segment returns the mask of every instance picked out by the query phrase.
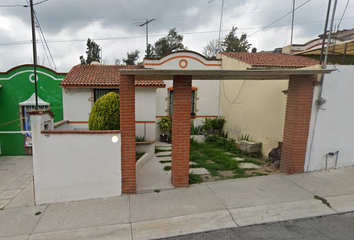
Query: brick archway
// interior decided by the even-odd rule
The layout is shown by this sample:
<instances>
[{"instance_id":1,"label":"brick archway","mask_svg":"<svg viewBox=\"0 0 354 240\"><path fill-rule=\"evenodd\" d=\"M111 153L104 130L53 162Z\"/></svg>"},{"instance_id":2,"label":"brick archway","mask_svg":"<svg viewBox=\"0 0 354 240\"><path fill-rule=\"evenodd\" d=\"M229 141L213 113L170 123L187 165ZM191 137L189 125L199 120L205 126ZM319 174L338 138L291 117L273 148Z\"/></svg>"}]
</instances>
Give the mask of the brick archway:
<instances>
[{"instance_id":1,"label":"brick archway","mask_svg":"<svg viewBox=\"0 0 354 240\"><path fill-rule=\"evenodd\" d=\"M284 130L282 165L281 170L290 174L303 172L306 152L313 97L313 88L318 74L324 74L329 73L333 70L254 70L250 71L246 70L183 70L125 69L120 71L119 75L120 83L121 105L122 161L122 194L132 194L136 192L135 151L135 99L134 80L169 80L173 79L174 91L172 141L172 175L171 182L176 187L188 187L189 175L189 156L190 142L189 137L190 131L191 83L192 79L213 80L217 79L234 80L264 80L289 79L288 100L286 108L286 116Z\"/></svg>"}]
</instances>

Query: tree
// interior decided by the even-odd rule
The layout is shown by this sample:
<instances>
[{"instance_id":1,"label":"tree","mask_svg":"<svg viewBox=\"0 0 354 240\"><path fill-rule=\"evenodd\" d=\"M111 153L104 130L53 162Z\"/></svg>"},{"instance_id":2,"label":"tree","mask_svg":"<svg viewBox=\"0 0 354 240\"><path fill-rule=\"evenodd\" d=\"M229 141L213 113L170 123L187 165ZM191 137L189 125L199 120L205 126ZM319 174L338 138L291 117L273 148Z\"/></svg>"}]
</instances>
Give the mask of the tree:
<instances>
[{"instance_id":1,"label":"tree","mask_svg":"<svg viewBox=\"0 0 354 240\"><path fill-rule=\"evenodd\" d=\"M87 45L87 49L86 54L87 54L87 58L85 61L85 59L81 54L80 59L81 64L91 64L91 62L96 61L100 62L100 49L99 45L94 42L94 41L89 38L88 39L86 45Z\"/></svg>"},{"instance_id":2,"label":"tree","mask_svg":"<svg viewBox=\"0 0 354 240\"><path fill-rule=\"evenodd\" d=\"M99 98L94 104L91 110L89 121L89 130L120 130L120 98L118 94L114 92L111 92Z\"/></svg>"},{"instance_id":3,"label":"tree","mask_svg":"<svg viewBox=\"0 0 354 240\"><path fill-rule=\"evenodd\" d=\"M216 56L216 54L219 50L219 41L216 39L211 40L204 48L203 46L203 50L202 52L206 57L211 58L215 58Z\"/></svg>"},{"instance_id":4,"label":"tree","mask_svg":"<svg viewBox=\"0 0 354 240\"><path fill-rule=\"evenodd\" d=\"M114 61L115 65L120 65L120 60L115 58Z\"/></svg>"},{"instance_id":5,"label":"tree","mask_svg":"<svg viewBox=\"0 0 354 240\"><path fill-rule=\"evenodd\" d=\"M152 50L152 53L146 53L152 55L152 57L162 57L162 56L177 50L185 50L188 48L183 45L182 40L183 42L183 36L178 34L175 27L174 29L170 29L168 35L156 41ZM148 46L148 51L150 51L149 48Z\"/></svg>"},{"instance_id":6,"label":"tree","mask_svg":"<svg viewBox=\"0 0 354 240\"><path fill-rule=\"evenodd\" d=\"M127 54L127 58L122 60L124 61L123 62L127 65L136 65L135 62L139 57L139 53L141 53L137 50L134 51L129 53L128 51Z\"/></svg>"},{"instance_id":7,"label":"tree","mask_svg":"<svg viewBox=\"0 0 354 240\"><path fill-rule=\"evenodd\" d=\"M231 31L229 33L224 39L222 43L222 47L223 47L222 51L225 52L248 52L252 45L250 44L249 43L247 39L247 34L243 33L239 39L236 35L236 33L237 27L232 27Z\"/></svg>"}]
</instances>

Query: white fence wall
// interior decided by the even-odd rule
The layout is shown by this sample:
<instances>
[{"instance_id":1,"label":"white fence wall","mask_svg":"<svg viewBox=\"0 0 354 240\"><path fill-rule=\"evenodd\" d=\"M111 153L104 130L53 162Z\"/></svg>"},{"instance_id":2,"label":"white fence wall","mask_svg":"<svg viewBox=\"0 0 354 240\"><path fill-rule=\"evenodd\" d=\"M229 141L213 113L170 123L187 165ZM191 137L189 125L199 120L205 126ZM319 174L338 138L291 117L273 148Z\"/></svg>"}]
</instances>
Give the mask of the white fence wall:
<instances>
[{"instance_id":1,"label":"white fence wall","mask_svg":"<svg viewBox=\"0 0 354 240\"><path fill-rule=\"evenodd\" d=\"M87 131L89 133L66 133L69 131L64 131L60 134L50 133L42 134L43 123L51 118L47 115L34 115L31 120L33 124L33 155L34 181L36 204L60 202L121 195L121 139L119 131L108 133L91 134ZM115 143L112 142L112 136L117 136L119 140Z\"/></svg>"},{"instance_id":2,"label":"white fence wall","mask_svg":"<svg viewBox=\"0 0 354 240\"><path fill-rule=\"evenodd\" d=\"M322 96L328 101L323 105L323 109L316 110L316 106L313 107L312 117L310 127L309 137L305 167L305 171L312 171L325 169L326 165L326 157L328 162L327 168L350 166L354 166L354 153L353 149L354 143L354 130L353 126L354 120L354 113L353 109L354 103L353 91L354 87L354 66L337 66L338 70L330 74L325 76L324 85ZM337 155L331 156L326 154L338 151L337 166L335 164ZM313 99L317 100L318 86ZM311 143L313 135L313 142Z\"/></svg>"}]
</instances>

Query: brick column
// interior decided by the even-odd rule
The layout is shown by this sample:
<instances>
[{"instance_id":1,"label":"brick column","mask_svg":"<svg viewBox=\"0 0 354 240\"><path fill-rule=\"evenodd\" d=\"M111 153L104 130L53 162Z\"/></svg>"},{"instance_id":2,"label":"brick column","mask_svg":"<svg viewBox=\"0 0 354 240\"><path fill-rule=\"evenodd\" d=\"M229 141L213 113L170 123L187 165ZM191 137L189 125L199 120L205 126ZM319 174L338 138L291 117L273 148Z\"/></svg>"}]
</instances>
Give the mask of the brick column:
<instances>
[{"instance_id":1,"label":"brick column","mask_svg":"<svg viewBox=\"0 0 354 240\"><path fill-rule=\"evenodd\" d=\"M135 76L126 76L122 74L119 74L120 88L120 116L121 138L122 142L121 149L122 150L121 155L122 181L122 194L134 194L136 191L136 179L135 156L136 151L135 146Z\"/></svg>"},{"instance_id":2,"label":"brick column","mask_svg":"<svg viewBox=\"0 0 354 240\"><path fill-rule=\"evenodd\" d=\"M189 187L189 162L190 140L190 131L191 97L192 92L191 88L192 76L174 76L173 83L173 101L172 124L172 159L171 170L172 172L171 181L174 187Z\"/></svg>"},{"instance_id":3,"label":"brick column","mask_svg":"<svg viewBox=\"0 0 354 240\"><path fill-rule=\"evenodd\" d=\"M299 173L304 173L304 168L310 121L313 97L314 83L317 80L317 76L312 75L310 76L290 76L289 82L284 130L281 162L280 171L290 174Z\"/></svg>"}]
</instances>

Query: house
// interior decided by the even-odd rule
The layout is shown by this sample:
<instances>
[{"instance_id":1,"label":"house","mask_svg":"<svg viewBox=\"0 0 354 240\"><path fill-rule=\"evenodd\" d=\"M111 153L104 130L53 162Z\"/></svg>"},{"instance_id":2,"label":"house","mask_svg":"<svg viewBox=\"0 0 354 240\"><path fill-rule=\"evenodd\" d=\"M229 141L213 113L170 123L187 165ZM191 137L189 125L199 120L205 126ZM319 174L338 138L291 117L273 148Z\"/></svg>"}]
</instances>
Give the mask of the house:
<instances>
[{"instance_id":1,"label":"house","mask_svg":"<svg viewBox=\"0 0 354 240\"><path fill-rule=\"evenodd\" d=\"M144 67L140 66L105 65L96 63L89 65L77 65L72 68L61 83L63 99L64 119L68 121L68 129L73 130L89 130L88 121L92 106L98 98L112 91L119 93L119 69L140 69ZM150 141L155 139L156 124L155 122L156 116L156 89L165 88L166 84L161 80L156 81L152 80L145 81L141 80L135 82L135 98L137 103L135 107L136 125L136 136L143 136Z\"/></svg>"},{"instance_id":2,"label":"house","mask_svg":"<svg viewBox=\"0 0 354 240\"><path fill-rule=\"evenodd\" d=\"M279 141L283 141L283 135L285 114L287 99L288 79L274 81L270 80L237 81L221 80L220 85L220 115L224 117L227 121L223 130L228 132L228 137L240 140L243 135L249 135L254 141L262 143L262 154L267 156L271 149L277 147ZM318 64L318 60L300 56L294 56L286 54L263 52L256 53L240 52L224 52L218 54L217 58L221 60L223 70L237 70L290 69L313 68Z\"/></svg>"},{"instance_id":3,"label":"house","mask_svg":"<svg viewBox=\"0 0 354 240\"><path fill-rule=\"evenodd\" d=\"M214 81L218 79L231 81L235 80L242 81L268 80L281 81L289 78L288 93L288 98L284 128L284 142L282 160L282 171L289 173L303 172L313 93L313 83L317 82L317 74L328 74L332 70L314 69L295 69L237 70L222 69L221 59L207 59L196 53L188 51L170 54L158 59L148 59L144 61L145 67L125 66L79 65L74 67L62 82L63 90L64 114L65 121L59 127L55 127L52 121L52 114L44 111L36 111L30 112L36 125L33 141L34 147L34 168L36 197L40 203L75 200L124 194L136 194L136 163L135 158L136 146L135 137L137 133L138 117L142 107L146 110L146 116L142 115L143 122L148 122L152 119L156 119L156 102L149 101L150 97L156 99L156 89L165 86L162 80L173 80L173 88L167 89L172 92L172 139L171 181L174 187L189 187L189 154L190 138L189 133L191 122L193 118L193 98L193 91L200 91L205 84L193 88L192 80L198 80L202 82ZM110 91L119 89L121 100L121 130L93 131L86 131L88 115L95 98L103 89ZM141 94L139 85L143 90L152 88L151 93ZM63 165L59 160L63 153L66 157ZM151 126L155 127L157 121L151 121ZM164 108L169 105L166 98L164 104ZM148 133L154 136L152 129L148 129ZM221 88L217 88L213 91L218 92ZM79 181L72 182L79 176ZM63 148L69 150L62 153ZM60 131L61 126L66 127Z\"/></svg>"},{"instance_id":4,"label":"house","mask_svg":"<svg viewBox=\"0 0 354 240\"><path fill-rule=\"evenodd\" d=\"M6 72L0 72L0 155L4 156L13 155L18 155L31 154L32 152L30 133L26 132L31 130L30 118L28 116L27 111L34 109L36 104L35 97L35 93L33 65L29 64L14 67ZM39 109L49 109L55 114L54 123L63 119L63 109L61 89L59 85L66 75L66 73L59 73L43 66L37 66L37 89Z\"/></svg>"},{"instance_id":5,"label":"house","mask_svg":"<svg viewBox=\"0 0 354 240\"><path fill-rule=\"evenodd\" d=\"M204 81L194 79L192 82L192 92L191 123L192 127L202 125L205 118L214 118L220 116L219 111L219 103L220 81L219 79ZM166 55L158 59L154 59L144 58L144 67L154 69L172 70L185 69L185 70L192 69L199 69L199 70L207 68L214 69L221 69L221 61L208 59L196 52L183 50L185 51L177 51ZM156 122L163 116L172 116L173 90L173 80L164 80L167 89L157 89L156 94ZM156 136L159 136L161 132L157 128Z\"/></svg>"},{"instance_id":6,"label":"house","mask_svg":"<svg viewBox=\"0 0 354 240\"><path fill-rule=\"evenodd\" d=\"M333 32L332 35L329 48L329 54L328 58L330 62L345 65L354 65L354 29L345 29L335 32ZM283 53L305 56L310 57L316 59L320 59L321 51L323 40L324 34L320 34L317 39L313 39L303 44L296 44L285 46L282 50ZM325 52L327 45L328 32L325 36L324 49L323 53Z\"/></svg>"}]
</instances>

